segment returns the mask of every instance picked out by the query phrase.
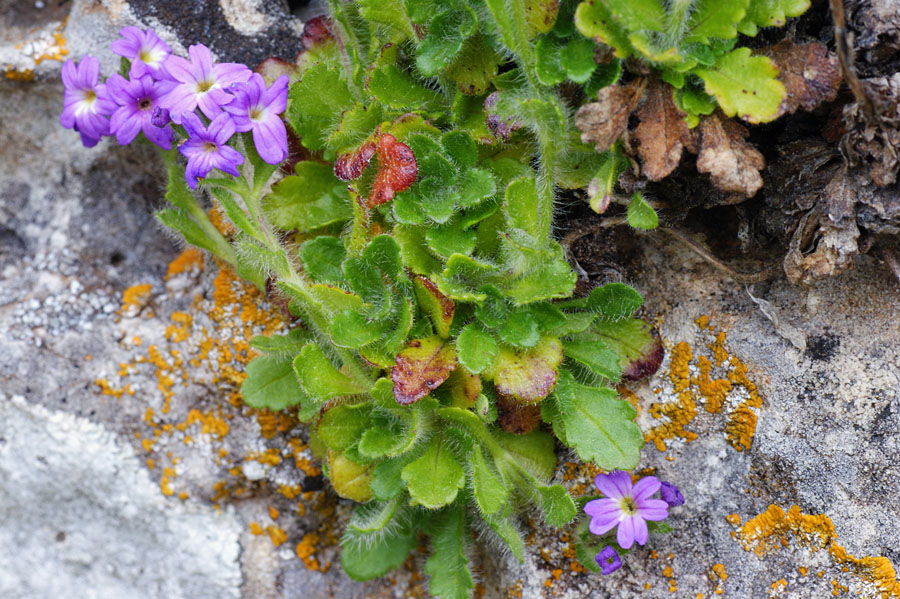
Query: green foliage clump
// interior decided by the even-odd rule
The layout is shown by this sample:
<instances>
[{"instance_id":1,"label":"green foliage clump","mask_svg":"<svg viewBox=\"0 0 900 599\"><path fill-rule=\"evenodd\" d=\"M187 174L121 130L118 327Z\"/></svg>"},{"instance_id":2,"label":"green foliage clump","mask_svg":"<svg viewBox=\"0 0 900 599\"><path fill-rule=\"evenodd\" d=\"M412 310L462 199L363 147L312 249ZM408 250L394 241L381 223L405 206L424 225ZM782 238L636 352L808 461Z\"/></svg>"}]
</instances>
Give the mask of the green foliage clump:
<instances>
[{"instance_id":1,"label":"green foliage clump","mask_svg":"<svg viewBox=\"0 0 900 599\"><path fill-rule=\"evenodd\" d=\"M650 64L664 80L676 89L675 102L686 113L691 127L697 123L700 115L710 115L718 104L727 116L737 116L751 123L767 122L779 116L779 108L785 95L785 87L776 78L778 70L769 58L752 55L749 48L736 46L739 34L755 37L760 27L784 26L787 17L799 16L810 7L808 0L634 0L585 0L578 6L575 16L576 28L584 35L610 46L618 59L635 58Z\"/></svg>"},{"instance_id":2,"label":"green foliage clump","mask_svg":"<svg viewBox=\"0 0 900 599\"><path fill-rule=\"evenodd\" d=\"M317 33L295 64L280 67L293 78L285 118L302 145L301 158L286 177L258 157L245 133L239 149L248 156L239 177L207 177L202 182L236 232L227 239L211 226L168 155L171 171L168 199L175 205L158 216L193 243L216 254L286 307L299 323L286 335L252 340L260 355L249 364L242 394L251 407L293 410L306 423L334 490L359 503L343 537L342 566L358 581L380 576L402 563L423 532L429 538L431 554L425 564L432 595L446 599L469 598L474 583L465 558L474 528L522 560L525 550L516 515L535 505L548 525L561 526L576 518L576 503L556 480L557 442L604 469L635 468L643 441L632 407L611 388L620 378L656 368L662 351L648 324L634 318L642 297L626 284L612 283L574 300L575 275L553 233L554 200L559 189L583 188L604 172L611 186L623 167L581 143L572 123L571 110L596 90L619 79L620 62L596 63L594 43L574 33L576 3L539 0L404 0L329 1L330 16L315 23ZM652 228L657 223L652 208L641 200L627 210L635 227Z\"/></svg>"}]
</instances>

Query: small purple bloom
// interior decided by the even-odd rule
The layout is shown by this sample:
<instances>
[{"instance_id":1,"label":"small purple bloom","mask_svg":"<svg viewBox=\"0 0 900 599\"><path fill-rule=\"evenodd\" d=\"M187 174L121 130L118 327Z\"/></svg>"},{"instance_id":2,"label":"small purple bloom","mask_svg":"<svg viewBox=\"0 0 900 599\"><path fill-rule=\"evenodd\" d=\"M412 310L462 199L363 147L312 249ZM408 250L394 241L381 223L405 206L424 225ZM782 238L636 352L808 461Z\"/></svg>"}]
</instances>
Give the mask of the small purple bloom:
<instances>
[{"instance_id":1,"label":"small purple bloom","mask_svg":"<svg viewBox=\"0 0 900 599\"><path fill-rule=\"evenodd\" d=\"M268 89L262 76L254 72L247 83L233 85L230 90L236 99L221 108L231 115L239 132L252 131L254 145L261 158L268 163L275 165L283 161L288 153L286 127L279 116L286 108L289 77L282 74Z\"/></svg>"},{"instance_id":2,"label":"small purple bloom","mask_svg":"<svg viewBox=\"0 0 900 599\"><path fill-rule=\"evenodd\" d=\"M164 149L171 149L173 134L171 127L163 128L154 126L152 119L160 97L173 87L173 83L166 81L155 81L150 74L128 80L117 74L107 78L107 88L110 95L119 107L112 116L110 123L110 131L121 145L129 144L141 130L149 140Z\"/></svg>"},{"instance_id":3,"label":"small purple bloom","mask_svg":"<svg viewBox=\"0 0 900 599\"><path fill-rule=\"evenodd\" d=\"M668 504L660 499L649 498L660 489L661 484L656 477L646 476L633 485L628 472L616 470L608 474L599 474L595 479L595 485L605 497L588 502L583 509L592 518L588 528L593 534L603 535L617 526L617 543L624 549L628 549L636 542L642 546L647 542L649 534L646 521L660 521L668 516Z\"/></svg>"},{"instance_id":4,"label":"small purple bloom","mask_svg":"<svg viewBox=\"0 0 900 599\"><path fill-rule=\"evenodd\" d=\"M86 56L76 65L75 60L68 60L63 66L61 75L64 85L64 107L60 117L60 122L63 127L73 129L80 133L84 146L91 147L97 144L101 137L109 134L109 117L116 109L116 105L109 96L105 84L99 84L99 61L96 57Z\"/></svg>"},{"instance_id":5,"label":"small purple bloom","mask_svg":"<svg viewBox=\"0 0 900 599\"><path fill-rule=\"evenodd\" d=\"M188 160L185 175L188 184L192 189L196 188L198 178L203 178L214 168L235 176L241 175L236 167L244 162L244 157L236 150L226 144L235 131L235 126L229 115L222 113L205 128L197 115L192 112L183 113L183 124L189 136L187 140L179 146L179 150Z\"/></svg>"},{"instance_id":6,"label":"small purple bloom","mask_svg":"<svg viewBox=\"0 0 900 599\"><path fill-rule=\"evenodd\" d=\"M162 128L169 124L171 121L169 110L162 108L157 105L153 109L151 116L151 123L156 127Z\"/></svg>"},{"instance_id":7,"label":"small purple bloom","mask_svg":"<svg viewBox=\"0 0 900 599\"><path fill-rule=\"evenodd\" d=\"M156 35L151 29L141 30L136 27L130 26L122 29L119 33L122 38L113 42L110 47L114 53L131 60L130 78L135 79L148 74L157 79L164 78L164 74L161 69L166 59L171 53L171 48Z\"/></svg>"},{"instance_id":8,"label":"small purple bloom","mask_svg":"<svg viewBox=\"0 0 900 599\"><path fill-rule=\"evenodd\" d=\"M665 481L661 482L660 494L663 500L671 507L676 507L682 505L685 501L683 496L679 489L672 483Z\"/></svg>"},{"instance_id":9,"label":"small purple bloom","mask_svg":"<svg viewBox=\"0 0 900 599\"><path fill-rule=\"evenodd\" d=\"M602 570L602 574L607 575L619 569L622 564L621 558L612 546L608 545L595 556L595 561Z\"/></svg>"},{"instance_id":10,"label":"small purple bloom","mask_svg":"<svg viewBox=\"0 0 900 599\"><path fill-rule=\"evenodd\" d=\"M206 46L198 44L190 46L189 51L190 61L178 56L170 55L165 62L164 69L176 83L176 87L161 99L161 106L170 110L172 121L181 124L183 114L190 113L197 107L210 119L214 119L222 112L221 106L232 101L234 97L225 90L234 83L244 83L250 78L251 72L245 65L234 63L225 63L213 64L212 54Z\"/></svg>"}]
</instances>

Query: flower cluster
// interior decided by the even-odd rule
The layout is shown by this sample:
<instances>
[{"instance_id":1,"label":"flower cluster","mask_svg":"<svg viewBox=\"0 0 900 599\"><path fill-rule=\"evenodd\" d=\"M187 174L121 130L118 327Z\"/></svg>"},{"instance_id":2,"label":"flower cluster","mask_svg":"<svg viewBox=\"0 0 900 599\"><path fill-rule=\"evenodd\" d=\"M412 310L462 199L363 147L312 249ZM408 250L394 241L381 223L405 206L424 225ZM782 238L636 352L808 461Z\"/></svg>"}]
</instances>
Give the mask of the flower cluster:
<instances>
[{"instance_id":1,"label":"flower cluster","mask_svg":"<svg viewBox=\"0 0 900 599\"><path fill-rule=\"evenodd\" d=\"M634 483L629 473L616 470L608 474L598 474L595 479L595 485L604 497L590 501L584 507L584 512L591 517L589 528L590 532L596 535L604 535L616 528L616 542L623 549L630 549L635 542L643 546L649 538L648 521L654 522L664 520L668 515L668 508L683 505L684 499L678 488L670 482L660 482L655 476L647 476ZM611 545L608 545L596 555L595 559L604 574L609 574L621 567L621 558ZM656 492L660 493L661 499L651 498Z\"/></svg>"},{"instance_id":2,"label":"flower cluster","mask_svg":"<svg viewBox=\"0 0 900 599\"><path fill-rule=\"evenodd\" d=\"M187 159L185 177L191 189L214 168L236 176L245 157L228 144L235 132L252 132L253 143L260 157L269 164L280 164L287 156L287 132L280 115L286 110L288 78L285 74L268 86L261 75L238 63L214 63L210 49L201 44L189 46L187 59L173 54L170 47L151 30L126 27L120 31L121 38L112 43L111 50L125 60L128 74L114 74L101 83L98 58L86 55L79 63L69 59L63 66L64 108L60 118L61 125L79 132L84 146L93 147L104 136L114 136L120 145L129 144L142 132L148 140L165 150L170 150L177 138L178 149Z\"/></svg>"}]
</instances>

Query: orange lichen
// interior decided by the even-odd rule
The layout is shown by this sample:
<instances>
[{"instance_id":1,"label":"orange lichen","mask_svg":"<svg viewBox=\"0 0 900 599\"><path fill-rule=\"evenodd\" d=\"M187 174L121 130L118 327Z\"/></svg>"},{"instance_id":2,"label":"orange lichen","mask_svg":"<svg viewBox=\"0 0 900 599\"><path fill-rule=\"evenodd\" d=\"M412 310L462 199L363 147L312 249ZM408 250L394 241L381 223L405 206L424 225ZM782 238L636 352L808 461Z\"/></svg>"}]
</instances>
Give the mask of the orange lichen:
<instances>
[{"instance_id":1,"label":"orange lichen","mask_svg":"<svg viewBox=\"0 0 900 599\"><path fill-rule=\"evenodd\" d=\"M780 506L772 504L766 511L750 520L739 529L737 537L745 550L754 552L759 558L789 546L792 540L797 546L813 552L826 551L835 566L843 572L852 573L864 582L872 585L877 596L883 599L900 598L900 582L890 561L884 557L868 557L858 558L850 554L838 543L833 523L828 516L803 514L795 504L786 513ZM846 592L848 588L834 581L833 586ZM824 571L817 573L818 578L824 576Z\"/></svg>"},{"instance_id":2,"label":"orange lichen","mask_svg":"<svg viewBox=\"0 0 900 599\"><path fill-rule=\"evenodd\" d=\"M276 525L269 525L265 529L269 536L273 544L277 548L282 544L287 541L287 535L285 531L280 527Z\"/></svg>"},{"instance_id":3,"label":"orange lichen","mask_svg":"<svg viewBox=\"0 0 900 599\"><path fill-rule=\"evenodd\" d=\"M738 514L734 513L725 517L725 520L732 525L737 526L741 524L741 518Z\"/></svg>"},{"instance_id":4,"label":"orange lichen","mask_svg":"<svg viewBox=\"0 0 900 599\"><path fill-rule=\"evenodd\" d=\"M729 355L725 342L725 332L714 330L705 315L694 321L705 335L712 335L712 341L707 344L711 355L695 355L690 345L682 340L671 349L668 377L676 401L652 403L649 412L652 418L664 421L646 432L645 440L653 443L659 451L667 451L667 440L679 438L687 442L695 440L698 436L687 428L698 417L698 405L702 405L707 413L718 414L729 408L728 401L739 389L745 394L740 403L727 411L725 430L726 441L739 452L749 448L756 428L756 410L761 407L762 402L755 384L747 376L748 369L737 357ZM713 376L713 368L724 370L724 376Z\"/></svg>"},{"instance_id":5,"label":"orange lichen","mask_svg":"<svg viewBox=\"0 0 900 599\"><path fill-rule=\"evenodd\" d=\"M306 534L296 546L295 551L308 570L315 571L320 570L320 565L315 557L316 547L320 539L319 535L313 532Z\"/></svg>"},{"instance_id":6,"label":"orange lichen","mask_svg":"<svg viewBox=\"0 0 900 599\"><path fill-rule=\"evenodd\" d=\"M125 316L134 316L145 307L150 298L152 289L152 284L138 284L130 287L123 291L120 313Z\"/></svg>"},{"instance_id":7,"label":"orange lichen","mask_svg":"<svg viewBox=\"0 0 900 599\"><path fill-rule=\"evenodd\" d=\"M256 522L251 522L249 525L249 529L252 535L257 536L264 534L264 530L260 524Z\"/></svg>"},{"instance_id":8,"label":"orange lichen","mask_svg":"<svg viewBox=\"0 0 900 599\"><path fill-rule=\"evenodd\" d=\"M168 266L165 278L167 280L177 275L190 271L202 269L204 263L203 254L197 248L187 248L174 260Z\"/></svg>"}]
</instances>

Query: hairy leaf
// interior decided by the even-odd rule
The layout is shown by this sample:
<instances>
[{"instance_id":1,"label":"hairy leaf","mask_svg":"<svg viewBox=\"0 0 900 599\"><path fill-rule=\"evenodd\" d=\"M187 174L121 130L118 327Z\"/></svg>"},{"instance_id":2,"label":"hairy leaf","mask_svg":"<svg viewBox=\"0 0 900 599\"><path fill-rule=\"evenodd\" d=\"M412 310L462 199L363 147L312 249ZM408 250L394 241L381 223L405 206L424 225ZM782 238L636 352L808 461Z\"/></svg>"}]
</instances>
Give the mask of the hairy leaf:
<instances>
[{"instance_id":1,"label":"hairy leaf","mask_svg":"<svg viewBox=\"0 0 900 599\"><path fill-rule=\"evenodd\" d=\"M341 453L357 442L370 425L371 406L367 404L340 404L328 409L318 422L316 432L320 440L333 452Z\"/></svg>"},{"instance_id":2,"label":"hairy leaf","mask_svg":"<svg viewBox=\"0 0 900 599\"><path fill-rule=\"evenodd\" d=\"M244 401L252 407L259 409L265 408L274 411L282 410L290 406L300 405L300 420L307 420L317 413L318 405L302 390L292 367L292 357L278 354L267 354L254 358L247 366L247 376L242 385L241 390Z\"/></svg>"},{"instance_id":3,"label":"hairy leaf","mask_svg":"<svg viewBox=\"0 0 900 599\"><path fill-rule=\"evenodd\" d=\"M429 527L432 549L432 554L425 563L425 573L430 577L429 590L432 597L443 599L469 599L474 583L468 567L468 561L465 555L465 543L467 536L466 514L461 506L455 505L441 511L435 516Z\"/></svg>"},{"instance_id":4,"label":"hairy leaf","mask_svg":"<svg viewBox=\"0 0 900 599\"><path fill-rule=\"evenodd\" d=\"M429 316L439 336L446 339L449 335L450 327L455 311L455 305L453 301L440 292L436 286L428 279L422 276L417 276L414 280L416 296L420 306Z\"/></svg>"},{"instance_id":5,"label":"hairy leaf","mask_svg":"<svg viewBox=\"0 0 900 599\"><path fill-rule=\"evenodd\" d=\"M301 385L310 396L321 402L340 396L361 394L366 390L355 381L339 371L317 345L311 342L305 345L301 351L294 359L293 366Z\"/></svg>"},{"instance_id":6,"label":"hairy leaf","mask_svg":"<svg viewBox=\"0 0 900 599\"><path fill-rule=\"evenodd\" d=\"M442 435L433 437L424 454L404 467L401 476L407 485L412 501L429 509L436 509L452 503L465 483L465 473L451 449L447 440Z\"/></svg>"},{"instance_id":7,"label":"hairy leaf","mask_svg":"<svg viewBox=\"0 0 900 599\"><path fill-rule=\"evenodd\" d=\"M457 10L449 9L439 14L431 20L427 36L417 48L416 59L416 64L420 72L426 76L436 75L440 70L450 65L453 60L462 49L464 41L476 31L477 25L477 17L472 9L466 6L464 10Z\"/></svg>"},{"instance_id":8,"label":"hairy leaf","mask_svg":"<svg viewBox=\"0 0 900 599\"><path fill-rule=\"evenodd\" d=\"M339 238L328 236L320 236L313 239L305 241L299 249L299 255L306 272L313 280L321 282L341 282L343 278L341 264L346 256L346 250Z\"/></svg>"},{"instance_id":9,"label":"hairy leaf","mask_svg":"<svg viewBox=\"0 0 900 599\"><path fill-rule=\"evenodd\" d=\"M408 348L398 353L391 375L394 386L394 394L399 404L404 405L416 402L444 382L457 365L456 352L452 345L437 336L409 341Z\"/></svg>"},{"instance_id":10,"label":"hairy leaf","mask_svg":"<svg viewBox=\"0 0 900 599\"><path fill-rule=\"evenodd\" d=\"M501 347L493 364L486 374L493 379L497 391L525 403L534 403L540 401L552 391L557 379L557 369L563 358L563 348L559 340L545 335L533 349L515 351L505 347Z\"/></svg>"},{"instance_id":11,"label":"hairy leaf","mask_svg":"<svg viewBox=\"0 0 900 599\"><path fill-rule=\"evenodd\" d=\"M352 461L342 454L332 451L328 451L328 464L329 478L332 486L339 496L361 503L371 500L373 496L371 489L372 464L360 464Z\"/></svg>"},{"instance_id":12,"label":"hairy leaf","mask_svg":"<svg viewBox=\"0 0 900 599\"><path fill-rule=\"evenodd\" d=\"M479 445L475 444L470 455L470 463L472 467L471 474L473 492L477 505L483 514L492 515L498 512L507 500L509 491L492 467L486 462Z\"/></svg>"},{"instance_id":13,"label":"hairy leaf","mask_svg":"<svg viewBox=\"0 0 900 599\"><path fill-rule=\"evenodd\" d=\"M810 0L751 0L748 6L745 18L738 24L738 30L745 35L756 36L759 27L779 27L785 25L787 17L795 17L804 13L810 7Z\"/></svg>"},{"instance_id":14,"label":"hairy leaf","mask_svg":"<svg viewBox=\"0 0 900 599\"><path fill-rule=\"evenodd\" d=\"M274 186L271 194L265 197L264 207L269 218L273 224L284 230L296 229L305 232L335 223L347 221L352 217L350 198L345 185L338 180L329 166L315 162L301 161L295 165L296 175L285 177Z\"/></svg>"},{"instance_id":15,"label":"hairy leaf","mask_svg":"<svg viewBox=\"0 0 900 599\"><path fill-rule=\"evenodd\" d=\"M626 215L628 224L636 229L647 230L655 229L658 225L658 216L654 209L647 203L640 192L635 192L631 200L628 205Z\"/></svg>"},{"instance_id":16,"label":"hairy leaf","mask_svg":"<svg viewBox=\"0 0 900 599\"><path fill-rule=\"evenodd\" d=\"M463 328L456 340L456 345L459 361L465 368L474 373L480 373L491 365L498 350L497 343L490 334L482 330L475 324L470 324Z\"/></svg>"},{"instance_id":17,"label":"hairy leaf","mask_svg":"<svg viewBox=\"0 0 900 599\"><path fill-rule=\"evenodd\" d=\"M305 71L300 81L292 86L289 91L287 112L288 120L295 132L299 135L304 146L312 150L322 149L328 136L333 130L342 112L353 107L353 98L346 83L337 69L331 68L325 63L319 63L312 66Z\"/></svg>"}]
</instances>

